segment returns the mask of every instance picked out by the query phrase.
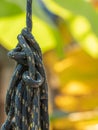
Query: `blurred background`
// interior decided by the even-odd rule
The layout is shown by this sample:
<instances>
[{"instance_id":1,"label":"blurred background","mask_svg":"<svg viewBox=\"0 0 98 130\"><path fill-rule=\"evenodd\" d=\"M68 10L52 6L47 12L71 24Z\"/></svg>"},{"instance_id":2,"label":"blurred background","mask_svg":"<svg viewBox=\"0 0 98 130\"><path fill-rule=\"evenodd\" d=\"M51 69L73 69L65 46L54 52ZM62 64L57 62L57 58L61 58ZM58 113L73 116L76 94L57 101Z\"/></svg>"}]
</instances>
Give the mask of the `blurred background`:
<instances>
[{"instance_id":1,"label":"blurred background","mask_svg":"<svg viewBox=\"0 0 98 130\"><path fill-rule=\"evenodd\" d=\"M50 125L50 130L98 130L98 0L37 0L33 0L33 30L32 32L40 45L43 53L43 57L49 84L49 111L51 124ZM25 27L25 14L26 0L0 0L0 127L5 118L4 107L4 103L7 89L9 85L9 82L15 66L15 62L7 57L7 52L12 49L17 45L17 36L21 31L21 29Z\"/></svg>"}]
</instances>

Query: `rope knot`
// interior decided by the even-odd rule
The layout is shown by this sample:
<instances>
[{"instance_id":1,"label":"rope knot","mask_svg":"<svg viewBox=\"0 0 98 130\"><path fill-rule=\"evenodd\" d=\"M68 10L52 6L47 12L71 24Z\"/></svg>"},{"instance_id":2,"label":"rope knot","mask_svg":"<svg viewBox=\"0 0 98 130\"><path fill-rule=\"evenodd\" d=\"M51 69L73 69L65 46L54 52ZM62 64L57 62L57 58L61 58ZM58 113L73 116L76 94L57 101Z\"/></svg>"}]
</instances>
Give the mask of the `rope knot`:
<instances>
[{"instance_id":1,"label":"rope knot","mask_svg":"<svg viewBox=\"0 0 98 130\"><path fill-rule=\"evenodd\" d=\"M31 18L32 12L32 8L31 6L32 0L27 0L27 28L23 29L21 33L22 34L19 34L17 38L18 40L18 44L15 49L14 49L8 53L8 56L16 61L17 63L16 67L11 80L9 88L7 92L6 99L6 103L5 109L7 117L6 121L5 122L2 126L1 130L32 130L40 130L38 129L45 130L49 130L49 125L48 106L48 88L44 66L42 60L42 55L41 50L33 35L30 33L32 28L32 23Z\"/></svg>"}]
</instances>

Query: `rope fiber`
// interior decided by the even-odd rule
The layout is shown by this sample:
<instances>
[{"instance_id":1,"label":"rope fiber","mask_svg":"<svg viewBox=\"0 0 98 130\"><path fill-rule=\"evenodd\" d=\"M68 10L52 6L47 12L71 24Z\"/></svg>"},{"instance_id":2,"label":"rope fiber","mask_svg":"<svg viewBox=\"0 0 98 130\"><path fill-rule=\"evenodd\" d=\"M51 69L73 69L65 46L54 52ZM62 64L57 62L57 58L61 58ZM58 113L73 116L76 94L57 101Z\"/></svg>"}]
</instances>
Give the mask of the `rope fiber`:
<instances>
[{"instance_id":1,"label":"rope fiber","mask_svg":"<svg viewBox=\"0 0 98 130\"><path fill-rule=\"evenodd\" d=\"M1 130L49 130L49 124L48 105L48 86L46 76L42 59L42 54L39 45L32 34L31 35L32 25L32 0L27 0L27 8L26 21L26 25L27 27L23 29L17 38L18 40L18 44L15 49L14 49L8 53L8 56L16 61L17 63L16 67L10 82L9 88L7 91L5 105L5 109L7 117L6 121L4 123L1 128Z\"/></svg>"}]
</instances>

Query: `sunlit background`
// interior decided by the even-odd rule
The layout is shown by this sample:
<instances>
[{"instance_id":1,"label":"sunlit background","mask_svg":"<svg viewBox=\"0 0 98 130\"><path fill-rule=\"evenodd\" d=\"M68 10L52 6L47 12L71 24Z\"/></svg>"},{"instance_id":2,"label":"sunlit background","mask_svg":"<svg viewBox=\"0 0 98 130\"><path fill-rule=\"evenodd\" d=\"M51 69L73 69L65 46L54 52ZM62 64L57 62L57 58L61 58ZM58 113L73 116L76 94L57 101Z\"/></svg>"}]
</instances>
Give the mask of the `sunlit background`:
<instances>
[{"instance_id":1,"label":"sunlit background","mask_svg":"<svg viewBox=\"0 0 98 130\"><path fill-rule=\"evenodd\" d=\"M49 84L49 106L50 122L51 122L50 126L50 130L98 130L98 0L38 0L33 0L33 30L32 32L40 45L43 53L43 57ZM5 118L4 107L4 102L7 88L15 65L14 61L10 60L7 56L7 51L13 49L17 44L17 36L21 31L21 29L25 27L25 14L26 0L0 0L0 127Z\"/></svg>"}]
</instances>

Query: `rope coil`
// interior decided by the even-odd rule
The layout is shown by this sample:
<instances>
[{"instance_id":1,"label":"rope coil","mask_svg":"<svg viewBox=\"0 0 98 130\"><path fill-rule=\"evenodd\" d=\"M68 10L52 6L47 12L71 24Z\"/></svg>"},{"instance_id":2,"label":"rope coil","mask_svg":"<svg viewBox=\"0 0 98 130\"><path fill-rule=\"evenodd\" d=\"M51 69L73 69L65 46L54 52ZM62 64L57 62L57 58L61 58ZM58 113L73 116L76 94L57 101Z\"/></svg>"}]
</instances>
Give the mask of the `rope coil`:
<instances>
[{"instance_id":1,"label":"rope coil","mask_svg":"<svg viewBox=\"0 0 98 130\"><path fill-rule=\"evenodd\" d=\"M44 66L42 60L42 55L41 50L38 44L31 33L30 32L32 29L32 22L31 18L32 12L32 0L27 0L27 28L23 29L20 35L17 36L19 42L15 49L14 49L8 53L8 56L16 61L17 63L14 73L11 80L9 88L7 92L6 99L6 103L5 109L7 116L7 118L5 122L2 126L1 130L49 130L49 125L48 106L48 88Z\"/></svg>"}]
</instances>

